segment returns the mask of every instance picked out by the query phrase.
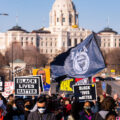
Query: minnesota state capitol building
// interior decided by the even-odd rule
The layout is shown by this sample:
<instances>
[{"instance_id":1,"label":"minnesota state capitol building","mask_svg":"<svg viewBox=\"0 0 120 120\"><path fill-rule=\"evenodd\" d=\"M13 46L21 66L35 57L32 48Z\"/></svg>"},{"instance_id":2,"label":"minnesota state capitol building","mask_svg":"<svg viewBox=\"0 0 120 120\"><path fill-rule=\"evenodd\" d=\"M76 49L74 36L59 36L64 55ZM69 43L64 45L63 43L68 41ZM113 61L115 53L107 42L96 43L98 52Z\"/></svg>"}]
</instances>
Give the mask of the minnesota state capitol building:
<instances>
[{"instance_id":1,"label":"minnesota state capitol building","mask_svg":"<svg viewBox=\"0 0 120 120\"><path fill-rule=\"evenodd\" d=\"M10 29L6 32L4 33L0 33L0 51L3 53L5 53L6 49L9 48L12 42L17 42L21 43L21 44L24 49L27 45L31 44L37 48L39 48L40 52L44 54L48 54L50 58L52 58L61 52L67 50L67 49L76 45L84 40L92 31L83 28L79 28L79 23L78 17L79 17L74 4L72 1L73 0L55 0L55 1L49 14L49 27L47 28L42 28L38 30L33 30L32 32L28 32L17 25ZM116 31L114 31L110 28L105 28L105 29L99 32L98 35L100 36L101 40L101 48L111 48L120 47L120 35L118 35Z\"/></svg>"}]
</instances>

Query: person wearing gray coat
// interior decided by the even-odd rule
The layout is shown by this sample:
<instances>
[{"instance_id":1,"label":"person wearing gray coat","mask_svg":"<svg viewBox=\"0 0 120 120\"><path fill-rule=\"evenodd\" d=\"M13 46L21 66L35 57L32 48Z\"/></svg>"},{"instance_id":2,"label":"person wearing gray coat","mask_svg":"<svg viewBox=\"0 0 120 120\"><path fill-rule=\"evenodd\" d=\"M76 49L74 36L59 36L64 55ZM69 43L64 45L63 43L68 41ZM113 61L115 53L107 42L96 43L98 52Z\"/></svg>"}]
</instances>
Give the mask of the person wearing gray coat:
<instances>
[{"instance_id":1,"label":"person wearing gray coat","mask_svg":"<svg viewBox=\"0 0 120 120\"><path fill-rule=\"evenodd\" d=\"M28 117L28 120L56 120L55 115L53 113L49 112L48 111L46 107L46 98L43 96L42 96L38 98L37 103L37 110L33 112L30 113Z\"/></svg>"}]
</instances>

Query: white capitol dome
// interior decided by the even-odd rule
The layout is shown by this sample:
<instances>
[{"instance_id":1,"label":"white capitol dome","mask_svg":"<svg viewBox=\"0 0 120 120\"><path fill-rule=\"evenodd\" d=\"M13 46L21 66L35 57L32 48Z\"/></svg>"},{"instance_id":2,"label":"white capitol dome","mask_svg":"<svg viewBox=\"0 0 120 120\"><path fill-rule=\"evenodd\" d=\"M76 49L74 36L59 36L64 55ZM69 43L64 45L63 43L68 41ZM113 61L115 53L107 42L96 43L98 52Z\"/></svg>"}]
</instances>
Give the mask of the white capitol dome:
<instances>
[{"instance_id":1,"label":"white capitol dome","mask_svg":"<svg viewBox=\"0 0 120 120\"><path fill-rule=\"evenodd\" d=\"M75 7L72 1L73 0L56 0L54 4L53 5L52 10L58 10L56 11L60 10L64 10L71 11L75 10Z\"/></svg>"},{"instance_id":2,"label":"white capitol dome","mask_svg":"<svg viewBox=\"0 0 120 120\"><path fill-rule=\"evenodd\" d=\"M78 15L75 8L74 3L73 4L72 0L55 0L54 5L53 3L52 10L50 12L50 28L51 28L55 31L57 29L69 29L72 25L76 25L77 24L78 26Z\"/></svg>"}]
</instances>

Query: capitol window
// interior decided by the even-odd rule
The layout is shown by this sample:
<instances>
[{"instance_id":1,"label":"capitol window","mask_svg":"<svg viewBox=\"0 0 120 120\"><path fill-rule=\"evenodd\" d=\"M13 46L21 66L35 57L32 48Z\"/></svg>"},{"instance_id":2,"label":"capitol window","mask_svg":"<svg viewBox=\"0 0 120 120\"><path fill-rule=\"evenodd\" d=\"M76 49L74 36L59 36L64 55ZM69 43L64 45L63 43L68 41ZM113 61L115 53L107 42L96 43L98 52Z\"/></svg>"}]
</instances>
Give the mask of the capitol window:
<instances>
[{"instance_id":1,"label":"capitol window","mask_svg":"<svg viewBox=\"0 0 120 120\"><path fill-rule=\"evenodd\" d=\"M33 40L33 37L30 39Z\"/></svg>"},{"instance_id":2,"label":"capitol window","mask_svg":"<svg viewBox=\"0 0 120 120\"><path fill-rule=\"evenodd\" d=\"M65 18L64 19L63 17L62 22L65 22Z\"/></svg>"},{"instance_id":3,"label":"capitol window","mask_svg":"<svg viewBox=\"0 0 120 120\"><path fill-rule=\"evenodd\" d=\"M26 40L28 40L28 37L26 37Z\"/></svg>"},{"instance_id":4,"label":"capitol window","mask_svg":"<svg viewBox=\"0 0 120 120\"><path fill-rule=\"evenodd\" d=\"M71 39L69 39L68 42L68 46L71 46Z\"/></svg>"},{"instance_id":5,"label":"capitol window","mask_svg":"<svg viewBox=\"0 0 120 120\"><path fill-rule=\"evenodd\" d=\"M63 46L65 46L65 42L63 42Z\"/></svg>"},{"instance_id":6,"label":"capitol window","mask_svg":"<svg viewBox=\"0 0 120 120\"><path fill-rule=\"evenodd\" d=\"M59 22L59 18L57 18L57 22Z\"/></svg>"},{"instance_id":7,"label":"capitol window","mask_svg":"<svg viewBox=\"0 0 120 120\"><path fill-rule=\"evenodd\" d=\"M52 46L52 42L51 41L50 46Z\"/></svg>"},{"instance_id":8,"label":"capitol window","mask_svg":"<svg viewBox=\"0 0 120 120\"><path fill-rule=\"evenodd\" d=\"M106 47L106 44L104 42L104 47Z\"/></svg>"},{"instance_id":9,"label":"capitol window","mask_svg":"<svg viewBox=\"0 0 120 120\"><path fill-rule=\"evenodd\" d=\"M21 44L23 47L23 40L21 40Z\"/></svg>"},{"instance_id":10,"label":"capitol window","mask_svg":"<svg viewBox=\"0 0 120 120\"><path fill-rule=\"evenodd\" d=\"M75 42L75 47L77 44L77 39L75 39L74 44Z\"/></svg>"},{"instance_id":11,"label":"capitol window","mask_svg":"<svg viewBox=\"0 0 120 120\"><path fill-rule=\"evenodd\" d=\"M43 42L41 42L41 46L43 46Z\"/></svg>"}]
</instances>

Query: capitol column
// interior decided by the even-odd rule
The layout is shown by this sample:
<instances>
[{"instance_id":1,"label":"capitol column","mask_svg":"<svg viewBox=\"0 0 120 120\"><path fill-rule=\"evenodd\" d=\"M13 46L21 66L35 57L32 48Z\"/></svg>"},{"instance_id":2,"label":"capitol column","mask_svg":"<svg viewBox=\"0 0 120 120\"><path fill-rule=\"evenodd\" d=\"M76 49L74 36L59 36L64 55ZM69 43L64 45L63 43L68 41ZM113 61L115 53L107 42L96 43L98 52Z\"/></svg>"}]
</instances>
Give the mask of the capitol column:
<instances>
[{"instance_id":1,"label":"capitol column","mask_svg":"<svg viewBox=\"0 0 120 120\"><path fill-rule=\"evenodd\" d=\"M60 15L60 19L61 27L63 24L62 18L63 20L62 9Z\"/></svg>"},{"instance_id":2,"label":"capitol column","mask_svg":"<svg viewBox=\"0 0 120 120\"><path fill-rule=\"evenodd\" d=\"M56 12L54 10L54 24L56 27Z\"/></svg>"}]
</instances>

